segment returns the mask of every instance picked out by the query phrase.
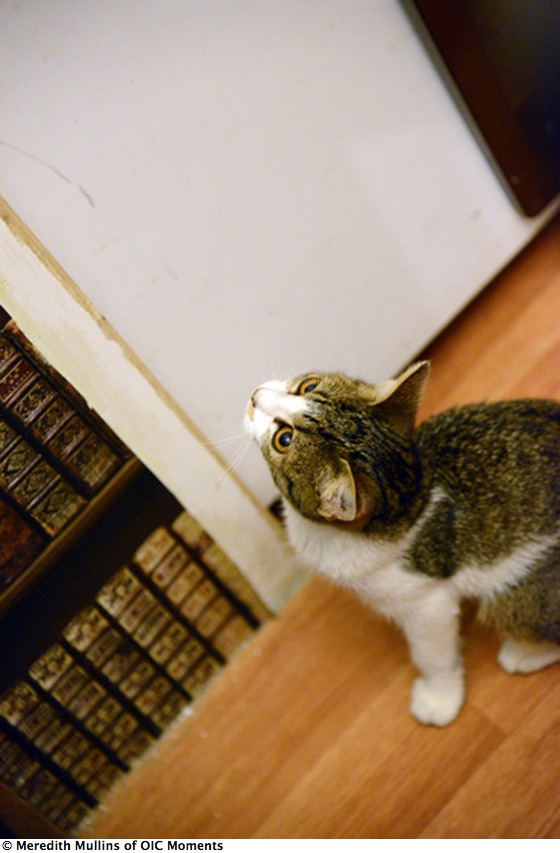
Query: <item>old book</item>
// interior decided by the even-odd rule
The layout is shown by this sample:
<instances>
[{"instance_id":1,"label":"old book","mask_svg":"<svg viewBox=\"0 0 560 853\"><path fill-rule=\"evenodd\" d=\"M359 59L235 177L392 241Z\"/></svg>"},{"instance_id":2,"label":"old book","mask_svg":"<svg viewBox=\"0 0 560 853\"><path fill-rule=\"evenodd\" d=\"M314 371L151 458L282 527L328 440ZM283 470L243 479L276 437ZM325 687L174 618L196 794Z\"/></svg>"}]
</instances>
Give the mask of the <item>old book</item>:
<instances>
[{"instance_id":1,"label":"old book","mask_svg":"<svg viewBox=\"0 0 560 853\"><path fill-rule=\"evenodd\" d=\"M17 400L13 401L10 407L5 406L17 422L30 429L35 436L43 443L48 442L62 424L72 417L73 411L70 405L57 396L55 389L41 375L37 373L35 381L18 396ZM46 419L44 428L36 432L36 426L38 419L44 416L45 411L55 409L58 404L62 406L62 412L58 413L55 418Z\"/></svg>"},{"instance_id":2,"label":"old book","mask_svg":"<svg viewBox=\"0 0 560 853\"><path fill-rule=\"evenodd\" d=\"M0 730L0 780L5 784L12 788L16 789L21 778L25 779L29 775L41 766L23 749L20 744L13 740L9 733Z\"/></svg>"},{"instance_id":3,"label":"old book","mask_svg":"<svg viewBox=\"0 0 560 853\"><path fill-rule=\"evenodd\" d=\"M183 544L176 539L166 527L159 527L150 535L134 555L133 561L144 573L150 577L153 583L165 593L170 602L175 605L179 604L205 576L203 571L193 560L190 554Z\"/></svg>"},{"instance_id":4,"label":"old book","mask_svg":"<svg viewBox=\"0 0 560 853\"><path fill-rule=\"evenodd\" d=\"M37 532L26 519L4 500L0 497L0 595L14 583L30 566L47 545L48 540Z\"/></svg>"},{"instance_id":5,"label":"old book","mask_svg":"<svg viewBox=\"0 0 560 853\"><path fill-rule=\"evenodd\" d=\"M166 662L166 670L170 677L176 682L183 685L184 680L190 670L199 663L202 658L209 654L199 640L194 637L190 637Z\"/></svg>"},{"instance_id":6,"label":"old book","mask_svg":"<svg viewBox=\"0 0 560 853\"><path fill-rule=\"evenodd\" d=\"M10 336L11 323L0 334L0 405L9 417L32 436L63 474L71 479L88 494L94 494L107 483L120 467L128 454L119 455L106 439L85 418L76 405L76 394L73 406L52 381L44 376L47 365L20 332L13 329ZM68 392L70 386L58 376L58 384ZM17 347L10 338L17 338ZM55 371L49 369L52 378Z\"/></svg>"},{"instance_id":7,"label":"old book","mask_svg":"<svg viewBox=\"0 0 560 853\"><path fill-rule=\"evenodd\" d=\"M0 717L4 718L10 724L17 727L23 717L29 713L40 704L41 698L39 694L27 681L19 681L0 696Z\"/></svg>"},{"instance_id":8,"label":"old book","mask_svg":"<svg viewBox=\"0 0 560 853\"><path fill-rule=\"evenodd\" d=\"M134 669L142 659L140 651L136 649L134 645L123 639L102 667L101 671L105 677L111 681L114 685L118 685L122 679Z\"/></svg>"},{"instance_id":9,"label":"old book","mask_svg":"<svg viewBox=\"0 0 560 853\"><path fill-rule=\"evenodd\" d=\"M149 653L152 659L163 666L189 638L190 634L186 627L177 621L172 621L168 626L149 647Z\"/></svg>"},{"instance_id":10,"label":"old book","mask_svg":"<svg viewBox=\"0 0 560 853\"><path fill-rule=\"evenodd\" d=\"M119 614L118 619L119 624L127 633L131 634L138 628L140 624L149 614L156 604L156 599L152 593L146 588L142 588L138 593Z\"/></svg>"},{"instance_id":11,"label":"old book","mask_svg":"<svg viewBox=\"0 0 560 853\"><path fill-rule=\"evenodd\" d=\"M113 681L116 667L109 661L114 653L121 655L126 642L121 632L112 626L96 606L91 606L80 612L64 630L64 637L75 649L83 653L88 660L100 671L109 677L113 673ZM102 736L109 726L113 727L116 721L123 710L123 706L114 697L110 698L106 690L98 683L91 679L89 686L83 689L85 702L97 695L98 701L93 702L83 718L85 726L97 735ZM138 658L135 666L125 673L119 685L119 691L128 699L132 700L157 672L147 659Z\"/></svg>"},{"instance_id":12,"label":"old book","mask_svg":"<svg viewBox=\"0 0 560 853\"><path fill-rule=\"evenodd\" d=\"M39 459L13 487L9 489L9 493L26 512L39 523L45 532L53 537L57 535L73 520L82 512L86 505L86 500L43 459Z\"/></svg>"},{"instance_id":13,"label":"old book","mask_svg":"<svg viewBox=\"0 0 560 853\"><path fill-rule=\"evenodd\" d=\"M127 712L122 712L111 726L109 730L105 733L104 742L106 746L118 755L124 744L128 739L140 729L140 724L134 716Z\"/></svg>"},{"instance_id":14,"label":"old book","mask_svg":"<svg viewBox=\"0 0 560 853\"><path fill-rule=\"evenodd\" d=\"M153 531L134 555L133 561L159 588L172 606L206 638L218 638L216 648L219 654L229 657L244 642L248 641L253 629L270 614L240 571L189 512L183 510L169 528L162 526ZM224 585L233 595L230 601L223 593ZM208 570L206 573L197 560L201 561ZM240 601L239 613L234 600ZM232 626L226 632L225 627L230 621ZM220 582L212 581L212 575ZM239 617L234 623L233 616Z\"/></svg>"},{"instance_id":15,"label":"old book","mask_svg":"<svg viewBox=\"0 0 560 853\"><path fill-rule=\"evenodd\" d=\"M191 558L188 552L182 544L178 543L173 546L170 552L166 554L156 567L151 576L152 581L162 590L167 589L170 584L187 565L191 562Z\"/></svg>"},{"instance_id":16,"label":"old book","mask_svg":"<svg viewBox=\"0 0 560 853\"><path fill-rule=\"evenodd\" d=\"M97 596L97 603L118 622L119 632L114 628L107 630L96 643L100 644L109 632L120 633L120 641L102 667L102 671L137 708L154 722L154 714L161 721L161 712L157 709L162 700L162 691L171 690L172 684L161 674L163 668L178 686L187 672L206 650L185 624L162 605L129 567L125 566L106 584ZM162 528L135 559L140 559L151 580L170 556L180 567L185 561L175 557L176 547L162 532ZM202 611L206 603L217 595L217 587L206 578L209 589L202 590L196 612ZM158 702L151 701L154 695L160 696ZM85 653L90 657L94 644ZM160 548L163 545L164 555L162 560ZM139 647L145 650L144 656Z\"/></svg>"},{"instance_id":17,"label":"old book","mask_svg":"<svg viewBox=\"0 0 560 853\"><path fill-rule=\"evenodd\" d=\"M199 696L204 689L208 686L210 682L219 672L221 668L218 662L208 654L194 667L192 668L183 681L183 686L193 698Z\"/></svg>"},{"instance_id":18,"label":"old book","mask_svg":"<svg viewBox=\"0 0 560 853\"><path fill-rule=\"evenodd\" d=\"M148 575L150 575L163 558L169 553L176 544L176 540L165 526L160 526L151 533L137 550L133 557L134 563L138 566Z\"/></svg>"},{"instance_id":19,"label":"old book","mask_svg":"<svg viewBox=\"0 0 560 853\"><path fill-rule=\"evenodd\" d=\"M34 742L36 747L40 749L43 754L50 756L71 733L73 729L72 724L63 718L57 711L51 723L37 735Z\"/></svg>"},{"instance_id":20,"label":"old book","mask_svg":"<svg viewBox=\"0 0 560 853\"><path fill-rule=\"evenodd\" d=\"M50 761L54 762L58 771L64 774L81 790L95 799L99 790L98 774L110 767L115 768L110 778L114 778L123 768L118 766L106 753L97 746L84 734L72 727L70 732L57 745L50 753Z\"/></svg>"},{"instance_id":21,"label":"old book","mask_svg":"<svg viewBox=\"0 0 560 853\"><path fill-rule=\"evenodd\" d=\"M157 704L150 701L152 694L162 695L162 690L168 691L172 685L162 680L157 657L168 659L176 650L180 643L188 639L189 634L156 600L146 587L136 583L129 569L125 567L104 586L97 597L97 604L85 609L75 617L63 631L65 639L88 659L104 678L108 679L123 697L137 706L140 714L150 716ZM102 686L91 679L80 685L65 700L66 707L83 719L84 725L120 756L123 744L140 725L140 721L114 702L107 704L108 695ZM61 699L61 691L68 694L68 686L76 685L79 675L76 664L53 688L53 695ZM155 655L150 659L149 653L142 653L137 637L146 645L151 645L162 632L166 633L165 639L158 642ZM108 617L103 615L103 607L117 620L118 625L111 624ZM107 709L110 714L110 721L101 722L100 716L107 716ZM91 703L91 713L85 713L85 704ZM124 729L125 721L131 729ZM50 657L56 653L51 649ZM49 659L48 654L42 668Z\"/></svg>"},{"instance_id":22,"label":"old book","mask_svg":"<svg viewBox=\"0 0 560 853\"><path fill-rule=\"evenodd\" d=\"M48 756L50 767L54 766L73 780L75 784L87 791L89 779L102 764L106 763L107 757L84 733L80 731L67 720L27 682L21 681L3 695L0 701L0 715L33 745L39 751L33 759L19 757L17 776L10 779L7 774L3 774L3 781L9 781L24 797L36 796L31 780L42 766L40 755ZM62 684L73 671L71 667L58 683Z\"/></svg>"},{"instance_id":23,"label":"old book","mask_svg":"<svg viewBox=\"0 0 560 853\"><path fill-rule=\"evenodd\" d=\"M64 771L71 775L71 770L78 760L91 746L91 742L79 731L72 727L72 730L66 738L61 741L51 754L51 759Z\"/></svg>"},{"instance_id":24,"label":"old book","mask_svg":"<svg viewBox=\"0 0 560 853\"><path fill-rule=\"evenodd\" d=\"M134 700L135 707L144 717L150 721L151 725L155 727L155 731L162 731L163 727L161 723L161 714L160 710L163 704L172 691L176 693L170 680L161 675L157 675L147 686L146 688L138 693ZM189 697L180 687L181 691L182 702L186 705L189 701Z\"/></svg>"},{"instance_id":25,"label":"old book","mask_svg":"<svg viewBox=\"0 0 560 853\"><path fill-rule=\"evenodd\" d=\"M64 719L60 712L44 699L40 699L39 704L29 713L21 718L14 727L32 743L43 755L47 756L64 771L68 771L71 765L70 757L76 757L88 748L88 741L69 721Z\"/></svg>"},{"instance_id":26,"label":"old book","mask_svg":"<svg viewBox=\"0 0 560 853\"><path fill-rule=\"evenodd\" d=\"M17 360L19 353L17 349L12 342L3 332L0 336L0 376L6 374L13 363ZM0 318L0 326L5 327L6 324L3 318Z\"/></svg>"},{"instance_id":27,"label":"old book","mask_svg":"<svg viewBox=\"0 0 560 853\"><path fill-rule=\"evenodd\" d=\"M9 746L11 752L9 756L0 744L0 780L31 806L57 824L64 831L70 831L85 817L89 810L88 806L53 773L44 767L21 746L12 742Z\"/></svg>"},{"instance_id":28,"label":"old book","mask_svg":"<svg viewBox=\"0 0 560 853\"><path fill-rule=\"evenodd\" d=\"M41 804L40 811L61 829L69 832L78 827L90 811L90 807L72 791L67 791L66 793L50 800L48 804Z\"/></svg>"},{"instance_id":29,"label":"old book","mask_svg":"<svg viewBox=\"0 0 560 853\"><path fill-rule=\"evenodd\" d=\"M71 403L72 407L117 454L122 459L130 458L131 454L130 450L110 428L88 405L84 399L79 393L53 366L47 362L14 321L10 320L3 328L1 335L6 341L10 341L20 352L46 379L56 390L58 395L64 397Z\"/></svg>"},{"instance_id":30,"label":"old book","mask_svg":"<svg viewBox=\"0 0 560 853\"><path fill-rule=\"evenodd\" d=\"M124 677L119 686L119 690L127 699L132 700L144 690L152 679L156 676L157 670L151 662L147 659L143 659L138 662L137 666Z\"/></svg>"},{"instance_id":31,"label":"old book","mask_svg":"<svg viewBox=\"0 0 560 853\"><path fill-rule=\"evenodd\" d=\"M95 707L107 696L107 692L101 684L94 679L89 679L68 703L67 707L68 711L80 721L85 720Z\"/></svg>"},{"instance_id":32,"label":"old book","mask_svg":"<svg viewBox=\"0 0 560 853\"><path fill-rule=\"evenodd\" d=\"M227 660L244 644L250 639L253 634L255 629L244 617L239 614L234 614L217 632L212 638L212 646Z\"/></svg>"},{"instance_id":33,"label":"old book","mask_svg":"<svg viewBox=\"0 0 560 853\"><path fill-rule=\"evenodd\" d=\"M108 732L115 721L124 710L122 703L112 695L107 692L105 698L95 706L91 713L85 718L84 723L85 728L93 734L103 740L104 735Z\"/></svg>"},{"instance_id":34,"label":"old book","mask_svg":"<svg viewBox=\"0 0 560 853\"><path fill-rule=\"evenodd\" d=\"M0 419L0 488L37 522L49 536L56 536L74 518L82 511L87 501L26 441L20 437L10 425Z\"/></svg>"},{"instance_id":35,"label":"old book","mask_svg":"<svg viewBox=\"0 0 560 853\"><path fill-rule=\"evenodd\" d=\"M140 728L140 724L108 690L100 681L90 675L60 643L55 643L30 668L29 675L109 750L120 756L124 742ZM37 746L56 760L60 760L71 741L72 727L64 727L60 713L44 700L25 714L18 726ZM99 655L98 647L105 636L115 632L119 647L122 643L122 636L111 628L94 606L81 612L67 627L63 633L65 639L86 655L96 660ZM136 695L149 679L145 677L135 688L126 691ZM77 783L82 784L82 776L86 771L81 767ZM147 675L152 677L157 673L152 666ZM142 668L140 663L132 672L138 673ZM108 654L101 654L101 662L106 661Z\"/></svg>"},{"instance_id":36,"label":"old book","mask_svg":"<svg viewBox=\"0 0 560 853\"><path fill-rule=\"evenodd\" d=\"M21 437L17 431L2 418L0 418L0 458L7 458L12 450L21 439Z\"/></svg>"},{"instance_id":37,"label":"old book","mask_svg":"<svg viewBox=\"0 0 560 853\"><path fill-rule=\"evenodd\" d=\"M48 648L41 657L34 661L29 670L30 677L42 687L45 691L50 691L57 682L60 679L71 669L74 664L74 659L70 653L66 651L60 643L56 643Z\"/></svg>"},{"instance_id":38,"label":"old book","mask_svg":"<svg viewBox=\"0 0 560 853\"><path fill-rule=\"evenodd\" d=\"M173 524L160 525L97 593L92 592L92 603L76 614L55 642L30 667L28 676L0 698L0 712L4 729L16 728L22 743L33 744L35 758L43 755L46 765L30 765L19 787L31 803L44 805L44 811L61 826L71 826L93 801L99 799L123 770L128 767L208 684L238 647L249 638L258 621L238 592L242 587L238 579L236 589L225 590L227 570L215 571L221 559L217 544L190 515L184 512L176 530ZM66 448L83 446L77 426L75 436L61 431L61 423L71 430L73 414L50 411L64 397L52 396L43 376L28 384L18 383L18 391L10 399L31 439L22 438L11 420L0 440L0 465L14 451L21 452L21 466L10 482L12 488L23 482L38 463L20 447L22 440L34 451L39 440L46 442L59 435ZM56 774L68 785L51 798ZM6 367L13 369L19 362L13 359ZM40 459L55 468L50 459Z\"/></svg>"},{"instance_id":39,"label":"old book","mask_svg":"<svg viewBox=\"0 0 560 853\"><path fill-rule=\"evenodd\" d=\"M203 611L195 621L196 628L201 635L210 640L234 613L234 606L222 595L217 595Z\"/></svg>"},{"instance_id":40,"label":"old book","mask_svg":"<svg viewBox=\"0 0 560 853\"><path fill-rule=\"evenodd\" d=\"M140 757L144 751L151 747L155 743L155 739L153 735L149 733L144 729L139 729L126 740L119 751L119 758L128 765L136 759Z\"/></svg>"},{"instance_id":41,"label":"old book","mask_svg":"<svg viewBox=\"0 0 560 853\"><path fill-rule=\"evenodd\" d=\"M204 610L210 603L215 598L220 594L215 583L207 577L204 577L199 584L198 583L180 606L179 610L182 615L191 622L195 624Z\"/></svg>"},{"instance_id":42,"label":"old book","mask_svg":"<svg viewBox=\"0 0 560 853\"><path fill-rule=\"evenodd\" d=\"M38 442L42 448L54 457L54 462L60 466L64 473L74 479L84 490L87 494L95 494L114 474L121 467L123 460L94 431L63 397L57 396L53 388L44 379L38 379L8 410L12 417L18 420Z\"/></svg>"},{"instance_id":43,"label":"old book","mask_svg":"<svg viewBox=\"0 0 560 853\"><path fill-rule=\"evenodd\" d=\"M70 768L70 773L74 782L94 797L98 787L95 781L95 775L105 766L112 763L105 753L90 744Z\"/></svg>"},{"instance_id":44,"label":"old book","mask_svg":"<svg viewBox=\"0 0 560 853\"><path fill-rule=\"evenodd\" d=\"M136 758L140 753L140 743L151 744L153 740L153 736L143 725L141 721L124 708L123 704L114 697L106 694L104 698L84 720L84 727L99 739L105 747L115 753L124 764L129 764L132 754ZM130 740L134 740L134 747L131 746Z\"/></svg>"},{"instance_id":45,"label":"old book","mask_svg":"<svg viewBox=\"0 0 560 853\"><path fill-rule=\"evenodd\" d=\"M96 771L94 775L88 780L88 792L99 801L124 771L111 762L105 761ZM68 816L66 813L64 823L58 822L61 827L66 826L69 818L72 822L68 825L72 828L86 815L82 814L77 820L75 815Z\"/></svg>"},{"instance_id":46,"label":"old book","mask_svg":"<svg viewBox=\"0 0 560 853\"><path fill-rule=\"evenodd\" d=\"M116 617L128 606L144 586L131 570L126 566L119 570L115 576L108 581L98 594L96 598L97 603L103 607L111 616Z\"/></svg>"},{"instance_id":47,"label":"old book","mask_svg":"<svg viewBox=\"0 0 560 853\"><path fill-rule=\"evenodd\" d=\"M189 513L183 512L175 522L173 533L166 527L157 528L136 552L133 561L161 590L174 609L205 638L209 640L218 654L227 659L249 638L256 626L222 593L222 587L213 581L192 556L195 552L204 557L208 549L214 556L213 564L227 559ZM174 681L181 683L191 668L206 652L204 646L179 621L171 621L151 645L145 644L154 660L164 668ZM179 543L176 537L180 532L185 539ZM150 614L151 618L157 611L153 609Z\"/></svg>"},{"instance_id":48,"label":"old book","mask_svg":"<svg viewBox=\"0 0 560 853\"><path fill-rule=\"evenodd\" d=\"M243 604L258 622L266 620L271 614L240 570L191 514L186 510L175 519L171 528L203 562L235 597Z\"/></svg>"},{"instance_id":49,"label":"old book","mask_svg":"<svg viewBox=\"0 0 560 853\"><path fill-rule=\"evenodd\" d=\"M150 647L154 642L167 628L172 621L172 617L169 611L159 603L156 603L137 627L133 633L134 638L137 643L144 648Z\"/></svg>"},{"instance_id":50,"label":"old book","mask_svg":"<svg viewBox=\"0 0 560 853\"><path fill-rule=\"evenodd\" d=\"M90 677L87 671L77 663L74 663L55 684L49 693L63 706L67 707L73 698L88 682Z\"/></svg>"},{"instance_id":51,"label":"old book","mask_svg":"<svg viewBox=\"0 0 560 853\"><path fill-rule=\"evenodd\" d=\"M213 541L209 534L202 527L192 514L185 510L176 518L172 524L172 529L188 546L191 551L196 555L201 556L207 548L211 545Z\"/></svg>"},{"instance_id":52,"label":"old book","mask_svg":"<svg viewBox=\"0 0 560 853\"><path fill-rule=\"evenodd\" d=\"M18 790L19 795L31 805L37 808L44 801L50 798L57 790L59 780L54 774L42 766L37 762L38 766L35 771Z\"/></svg>"},{"instance_id":53,"label":"old book","mask_svg":"<svg viewBox=\"0 0 560 853\"><path fill-rule=\"evenodd\" d=\"M87 427L78 416L74 416L71 420L62 427L45 446L47 450L55 455L66 471L87 488L90 493L95 494L110 480L124 463L116 454L91 428ZM37 427L43 425L40 418Z\"/></svg>"},{"instance_id":54,"label":"old book","mask_svg":"<svg viewBox=\"0 0 560 853\"><path fill-rule=\"evenodd\" d=\"M115 629L110 627L100 635L98 639L89 646L85 653L85 655L92 665L99 670L103 670L103 668L112 656L120 647L123 641L121 633Z\"/></svg>"},{"instance_id":55,"label":"old book","mask_svg":"<svg viewBox=\"0 0 560 853\"><path fill-rule=\"evenodd\" d=\"M161 704L167 695L173 688L171 681L163 675L159 675L154 678L142 692L135 698L134 703L140 712L150 719L152 719L152 714L157 711L158 706Z\"/></svg>"},{"instance_id":56,"label":"old book","mask_svg":"<svg viewBox=\"0 0 560 853\"><path fill-rule=\"evenodd\" d=\"M72 647L81 652L85 652L110 626L109 622L95 605L91 605L78 613L74 618L66 627L63 632L63 636Z\"/></svg>"},{"instance_id":57,"label":"old book","mask_svg":"<svg viewBox=\"0 0 560 853\"><path fill-rule=\"evenodd\" d=\"M181 712L189 702L188 697L176 690L171 690L165 697L161 703L159 703L152 713L151 718L155 724L163 731Z\"/></svg>"},{"instance_id":58,"label":"old book","mask_svg":"<svg viewBox=\"0 0 560 853\"><path fill-rule=\"evenodd\" d=\"M41 732L51 725L57 714L54 708L46 702L41 701L38 706L25 716L21 720L18 726L19 730L33 743L39 736Z\"/></svg>"},{"instance_id":59,"label":"old book","mask_svg":"<svg viewBox=\"0 0 560 853\"><path fill-rule=\"evenodd\" d=\"M0 404L7 408L33 385L39 375L37 369L29 360L22 356L16 347L8 340L4 334L0 332Z\"/></svg>"},{"instance_id":60,"label":"old book","mask_svg":"<svg viewBox=\"0 0 560 853\"><path fill-rule=\"evenodd\" d=\"M193 591L198 584L206 577L204 572L198 564L191 560L181 570L166 590L166 596L174 606L178 608Z\"/></svg>"}]
</instances>

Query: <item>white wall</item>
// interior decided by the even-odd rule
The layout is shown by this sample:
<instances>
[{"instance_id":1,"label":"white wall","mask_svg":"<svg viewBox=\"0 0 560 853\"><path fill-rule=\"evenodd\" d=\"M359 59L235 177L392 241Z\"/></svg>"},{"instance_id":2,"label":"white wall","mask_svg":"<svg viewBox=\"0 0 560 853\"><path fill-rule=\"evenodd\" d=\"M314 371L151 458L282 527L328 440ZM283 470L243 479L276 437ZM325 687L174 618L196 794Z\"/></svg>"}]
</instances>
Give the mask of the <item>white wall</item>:
<instances>
[{"instance_id":1,"label":"white wall","mask_svg":"<svg viewBox=\"0 0 560 853\"><path fill-rule=\"evenodd\" d=\"M516 214L449 98L397 0L28 0L2 4L0 11L0 191L192 419L212 440L238 433L247 394L265 378L316 368L339 368L374 379L392 373L417 352L452 315L522 247L539 225ZM255 449L241 463L240 474L259 497L268 501L274 493ZM230 460L242 446L217 443Z\"/></svg>"}]
</instances>

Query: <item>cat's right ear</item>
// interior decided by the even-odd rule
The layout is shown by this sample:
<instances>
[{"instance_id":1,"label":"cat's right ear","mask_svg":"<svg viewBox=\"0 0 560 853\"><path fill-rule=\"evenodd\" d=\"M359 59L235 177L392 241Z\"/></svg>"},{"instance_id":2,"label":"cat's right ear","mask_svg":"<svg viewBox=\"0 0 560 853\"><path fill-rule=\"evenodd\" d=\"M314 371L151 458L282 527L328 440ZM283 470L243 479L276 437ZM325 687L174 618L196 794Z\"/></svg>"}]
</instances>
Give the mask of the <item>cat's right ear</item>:
<instances>
[{"instance_id":1,"label":"cat's right ear","mask_svg":"<svg viewBox=\"0 0 560 853\"><path fill-rule=\"evenodd\" d=\"M357 513L357 503L356 484L349 463L344 460L339 460L339 469L336 473L332 472L324 472L318 483L320 503L318 511L320 516L329 521L351 522L355 520Z\"/></svg>"}]
</instances>

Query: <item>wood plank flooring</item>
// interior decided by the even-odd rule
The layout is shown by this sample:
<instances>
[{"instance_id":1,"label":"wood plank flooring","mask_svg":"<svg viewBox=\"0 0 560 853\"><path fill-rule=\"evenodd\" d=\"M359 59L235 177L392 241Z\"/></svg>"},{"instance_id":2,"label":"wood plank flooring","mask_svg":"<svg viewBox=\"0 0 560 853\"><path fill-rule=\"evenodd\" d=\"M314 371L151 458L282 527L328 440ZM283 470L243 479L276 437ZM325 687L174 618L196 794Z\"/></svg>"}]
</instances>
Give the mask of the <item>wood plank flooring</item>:
<instances>
[{"instance_id":1,"label":"wood plank flooring","mask_svg":"<svg viewBox=\"0 0 560 853\"><path fill-rule=\"evenodd\" d=\"M278 838L535 838L560 836L560 666L529 676L507 676L496 664L498 640L466 614L465 652L468 675L468 701L457 722L443 730L418 725L408 714L408 696L413 673L402 636L350 595L315 577L229 666L188 717L180 721L145 760L114 790L87 831L93 837ZM529 249L480 296L428 350L434 366L421 417L462 402L523 396L560 397L560 221L558 217Z\"/></svg>"}]
</instances>

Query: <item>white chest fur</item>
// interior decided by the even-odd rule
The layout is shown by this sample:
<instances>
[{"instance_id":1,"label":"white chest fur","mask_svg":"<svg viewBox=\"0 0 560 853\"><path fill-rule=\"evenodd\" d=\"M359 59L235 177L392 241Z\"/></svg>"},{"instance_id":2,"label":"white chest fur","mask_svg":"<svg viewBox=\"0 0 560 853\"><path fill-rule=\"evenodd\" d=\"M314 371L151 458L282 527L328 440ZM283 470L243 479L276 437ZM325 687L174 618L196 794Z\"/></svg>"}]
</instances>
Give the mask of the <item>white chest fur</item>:
<instances>
[{"instance_id":1,"label":"white chest fur","mask_svg":"<svg viewBox=\"0 0 560 853\"><path fill-rule=\"evenodd\" d=\"M436 595L439 600L445 599L449 606L465 597L490 599L522 578L550 547L558 543L559 535L541 537L527 543L489 565L465 564L449 579L434 578L412 571L404 565L403 558L437 504L446 494L441 490L436 490L423 514L411 528L398 540L391 542L376 541L362 535L305 519L286 503L285 516L289 538L298 555L310 569L328 576L341 585L352 589L365 601L388 617L402 624L410 615L414 608Z\"/></svg>"},{"instance_id":2,"label":"white chest fur","mask_svg":"<svg viewBox=\"0 0 560 853\"><path fill-rule=\"evenodd\" d=\"M285 505L285 518L290 541L299 556L310 569L328 576L340 585L350 588L368 603L387 616L401 623L403 614L426 592L438 582L428 577L405 570L402 564L403 556L414 540L440 495L436 495L422 516L411 529L398 540L390 542L372 540L362 535L305 519L288 504Z\"/></svg>"}]
</instances>

